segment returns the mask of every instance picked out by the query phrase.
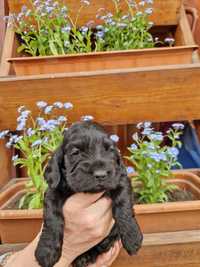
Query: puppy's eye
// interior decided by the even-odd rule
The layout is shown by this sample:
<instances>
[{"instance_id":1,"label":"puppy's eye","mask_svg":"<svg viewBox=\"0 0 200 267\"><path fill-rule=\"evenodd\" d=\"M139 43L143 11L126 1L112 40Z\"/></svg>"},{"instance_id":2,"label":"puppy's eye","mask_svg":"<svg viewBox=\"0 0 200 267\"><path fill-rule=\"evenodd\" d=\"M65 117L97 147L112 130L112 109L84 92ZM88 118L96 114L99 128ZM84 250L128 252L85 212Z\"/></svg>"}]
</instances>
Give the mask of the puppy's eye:
<instances>
[{"instance_id":1,"label":"puppy's eye","mask_svg":"<svg viewBox=\"0 0 200 267\"><path fill-rule=\"evenodd\" d=\"M74 156L79 154L80 152L81 151L77 148L76 147L72 148L72 149L70 153L71 156Z\"/></svg>"}]
</instances>

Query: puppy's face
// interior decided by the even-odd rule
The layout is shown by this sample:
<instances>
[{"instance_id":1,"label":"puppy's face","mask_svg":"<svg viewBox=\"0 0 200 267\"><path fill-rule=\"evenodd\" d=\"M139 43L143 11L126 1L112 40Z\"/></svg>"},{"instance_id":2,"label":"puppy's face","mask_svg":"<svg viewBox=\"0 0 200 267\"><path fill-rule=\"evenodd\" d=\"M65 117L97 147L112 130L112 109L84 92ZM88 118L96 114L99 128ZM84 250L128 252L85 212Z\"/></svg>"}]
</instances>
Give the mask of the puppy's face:
<instances>
[{"instance_id":1,"label":"puppy's face","mask_svg":"<svg viewBox=\"0 0 200 267\"><path fill-rule=\"evenodd\" d=\"M115 144L108 136L99 125L89 122L85 122L81 123L78 123L74 125L68 130L63 143L63 148L64 158L63 162L65 167L64 179L66 179L68 186L75 192L99 192L105 190L115 189L119 182L121 174L121 159L117 148Z\"/></svg>"}]
</instances>

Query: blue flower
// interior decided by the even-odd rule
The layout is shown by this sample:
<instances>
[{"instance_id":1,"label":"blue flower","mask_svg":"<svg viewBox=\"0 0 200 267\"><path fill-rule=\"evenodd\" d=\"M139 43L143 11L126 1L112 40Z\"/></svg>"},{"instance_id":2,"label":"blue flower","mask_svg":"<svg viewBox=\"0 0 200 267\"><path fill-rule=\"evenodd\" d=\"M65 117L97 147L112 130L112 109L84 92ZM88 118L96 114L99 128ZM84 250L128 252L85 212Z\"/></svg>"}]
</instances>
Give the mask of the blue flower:
<instances>
[{"instance_id":1,"label":"blue flower","mask_svg":"<svg viewBox=\"0 0 200 267\"><path fill-rule=\"evenodd\" d=\"M136 144L132 144L131 147L132 150L137 150L138 148Z\"/></svg>"},{"instance_id":2,"label":"blue flower","mask_svg":"<svg viewBox=\"0 0 200 267\"><path fill-rule=\"evenodd\" d=\"M20 157L17 155L13 156L12 157L12 161L15 161Z\"/></svg>"},{"instance_id":3,"label":"blue flower","mask_svg":"<svg viewBox=\"0 0 200 267\"><path fill-rule=\"evenodd\" d=\"M99 39L103 39L103 38L105 34L105 32L103 31L98 31L96 34L96 35Z\"/></svg>"},{"instance_id":4,"label":"blue flower","mask_svg":"<svg viewBox=\"0 0 200 267\"><path fill-rule=\"evenodd\" d=\"M86 115L81 117L81 121L90 121L94 120L94 117L90 115Z\"/></svg>"},{"instance_id":5,"label":"blue flower","mask_svg":"<svg viewBox=\"0 0 200 267\"><path fill-rule=\"evenodd\" d=\"M156 161L156 162L160 162L160 155L158 153L154 152L153 152L151 153L150 154L150 158Z\"/></svg>"},{"instance_id":6,"label":"blue flower","mask_svg":"<svg viewBox=\"0 0 200 267\"><path fill-rule=\"evenodd\" d=\"M168 151L169 155L175 158L179 155L179 150L175 147L170 147L172 148L168 148L167 153Z\"/></svg>"},{"instance_id":7,"label":"blue flower","mask_svg":"<svg viewBox=\"0 0 200 267\"><path fill-rule=\"evenodd\" d=\"M16 129L17 131L21 131L25 129L26 123L25 119L24 121L22 121L18 124Z\"/></svg>"},{"instance_id":8,"label":"blue flower","mask_svg":"<svg viewBox=\"0 0 200 267\"><path fill-rule=\"evenodd\" d=\"M39 101L35 104L39 107L38 108L42 109L46 107L47 105L47 103L43 101Z\"/></svg>"},{"instance_id":9,"label":"blue flower","mask_svg":"<svg viewBox=\"0 0 200 267\"><path fill-rule=\"evenodd\" d=\"M146 11L144 12L148 15L151 15L153 12L153 8L148 8L144 10Z\"/></svg>"},{"instance_id":10,"label":"blue flower","mask_svg":"<svg viewBox=\"0 0 200 267\"><path fill-rule=\"evenodd\" d=\"M66 122L67 120L68 119L64 116L59 116L58 119L59 122Z\"/></svg>"},{"instance_id":11,"label":"blue flower","mask_svg":"<svg viewBox=\"0 0 200 267\"><path fill-rule=\"evenodd\" d=\"M166 38L165 37L164 42L170 45L173 45L175 41L175 39L173 38L168 38L170 37Z\"/></svg>"},{"instance_id":12,"label":"blue flower","mask_svg":"<svg viewBox=\"0 0 200 267\"><path fill-rule=\"evenodd\" d=\"M44 110L45 115L46 114L50 114L53 108L53 105L49 105L51 106L47 106Z\"/></svg>"},{"instance_id":13,"label":"blue flower","mask_svg":"<svg viewBox=\"0 0 200 267\"><path fill-rule=\"evenodd\" d=\"M27 133L27 134L29 137L35 134L35 130L31 129L33 128L28 128Z\"/></svg>"},{"instance_id":14,"label":"blue flower","mask_svg":"<svg viewBox=\"0 0 200 267\"><path fill-rule=\"evenodd\" d=\"M44 118L40 117L36 118L36 121L39 126L43 126L46 122Z\"/></svg>"},{"instance_id":15,"label":"blue flower","mask_svg":"<svg viewBox=\"0 0 200 267\"><path fill-rule=\"evenodd\" d=\"M147 121L145 122L141 122L136 125L136 128L140 129L145 128L150 128L152 124L152 123Z\"/></svg>"},{"instance_id":16,"label":"blue flower","mask_svg":"<svg viewBox=\"0 0 200 267\"><path fill-rule=\"evenodd\" d=\"M89 28L85 26L82 26L80 29L80 31L84 34L86 34L88 32Z\"/></svg>"},{"instance_id":17,"label":"blue flower","mask_svg":"<svg viewBox=\"0 0 200 267\"><path fill-rule=\"evenodd\" d=\"M38 139L40 140L37 140L34 142L33 143L31 146L32 147L34 147L42 144L42 140Z\"/></svg>"},{"instance_id":18,"label":"blue flower","mask_svg":"<svg viewBox=\"0 0 200 267\"><path fill-rule=\"evenodd\" d=\"M117 143L119 140L119 136L115 135L111 135L110 138L112 141Z\"/></svg>"},{"instance_id":19,"label":"blue flower","mask_svg":"<svg viewBox=\"0 0 200 267\"><path fill-rule=\"evenodd\" d=\"M126 168L127 173L130 174L131 174L135 172L135 169L133 167L129 166Z\"/></svg>"},{"instance_id":20,"label":"blue flower","mask_svg":"<svg viewBox=\"0 0 200 267\"><path fill-rule=\"evenodd\" d=\"M56 108L60 108L59 109L63 108L63 103L59 102L56 102L52 105Z\"/></svg>"},{"instance_id":21,"label":"blue flower","mask_svg":"<svg viewBox=\"0 0 200 267\"><path fill-rule=\"evenodd\" d=\"M71 27L72 26L68 25L66 26L62 28L61 27L61 32L64 33L69 33L71 31Z\"/></svg>"},{"instance_id":22,"label":"blue flower","mask_svg":"<svg viewBox=\"0 0 200 267\"><path fill-rule=\"evenodd\" d=\"M0 139L4 139L9 132L9 130L3 130L5 131L1 131L0 134Z\"/></svg>"},{"instance_id":23,"label":"blue flower","mask_svg":"<svg viewBox=\"0 0 200 267\"><path fill-rule=\"evenodd\" d=\"M180 123L176 123L172 124L172 127L176 130L183 130L184 128L184 124Z\"/></svg>"},{"instance_id":24,"label":"blue flower","mask_svg":"<svg viewBox=\"0 0 200 267\"><path fill-rule=\"evenodd\" d=\"M151 134L152 132L152 128L143 128L145 129L141 132L143 135L147 135L147 136Z\"/></svg>"},{"instance_id":25,"label":"blue flower","mask_svg":"<svg viewBox=\"0 0 200 267\"><path fill-rule=\"evenodd\" d=\"M149 138L154 141L163 141L164 138L162 134L163 133L157 132L154 133L149 135Z\"/></svg>"},{"instance_id":26,"label":"blue flower","mask_svg":"<svg viewBox=\"0 0 200 267\"><path fill-rule=\"evenodd\" d=\"M26 119L31 112L30 110L25 110L21 112L21 117L25 119Z\"/></svg>"},{"instance_id":27,"label":"blue flower","mask_svg":"<svg viewBox=\"0 0 200 267\"><path fill-rule=\"evenodd\" d=\"M73 104L69 102L65 102L67 103L63 103L65 104L63 105L65 109L72 109L73 108Z\"/></svg>"}]
</instances>

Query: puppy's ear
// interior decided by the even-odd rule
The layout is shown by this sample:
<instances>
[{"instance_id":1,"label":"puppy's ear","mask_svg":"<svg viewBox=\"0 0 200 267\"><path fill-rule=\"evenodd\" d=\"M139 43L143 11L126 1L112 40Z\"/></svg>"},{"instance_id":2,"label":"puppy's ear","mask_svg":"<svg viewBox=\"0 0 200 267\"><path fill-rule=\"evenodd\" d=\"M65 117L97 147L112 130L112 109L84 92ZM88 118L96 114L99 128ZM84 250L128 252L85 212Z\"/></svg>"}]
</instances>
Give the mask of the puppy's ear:
<instances>
[{"instance_id":1,"label":"puppy's ear","mask_svg":"<svg viewBox=\"0 0 200 267\"><path fill-rule=\"evenodd\" d=\"M52 157L49 161L47 167L46 167L44 176L46 181L47 181L49 187L53 189L57 188L61 180L62 173L63 155L63 151L62 147L59 147L54 153Z\"/></svg>"}]
</instances>

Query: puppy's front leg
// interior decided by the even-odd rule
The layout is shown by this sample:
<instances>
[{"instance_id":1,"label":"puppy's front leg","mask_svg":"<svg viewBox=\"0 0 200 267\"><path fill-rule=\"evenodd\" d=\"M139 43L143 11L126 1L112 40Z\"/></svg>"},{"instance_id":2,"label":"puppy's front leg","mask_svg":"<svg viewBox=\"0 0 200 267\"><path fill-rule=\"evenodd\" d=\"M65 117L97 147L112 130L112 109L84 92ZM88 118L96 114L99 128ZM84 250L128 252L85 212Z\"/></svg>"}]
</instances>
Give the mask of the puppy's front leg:
<instances>
[{"instance_id":1,"label":"puppy's front leg","mask_svg":"<svg viewBox=\"0 0 200 267\"><path fill-rule=\"evenodd\" d=\"M60 257L61 256L63 239L64 225L64 219L62 210L64 202L63 198L57 191L48 189L45 196L44 207L44 222L42 231L38 245L36 249L35 255L37 260L41 267L53 267Z\"/></svg>"},{"instance_id":2,"label":"puppy's front leg","mask_svg":"<svg viewBox=\"0 0 200 267\"><path fill-rule=\"evenodd\" d=\"M125 176L123 176L121 180L121 185L115 190L111 193L111 197L113 202L113 215L116 221L116 222L119 232L123 246L130 255L135 254L141 246L143 238L140 228L135 218L133 210L133 202L131 186L129 178Z\"/></svg>"}]
</instances>

